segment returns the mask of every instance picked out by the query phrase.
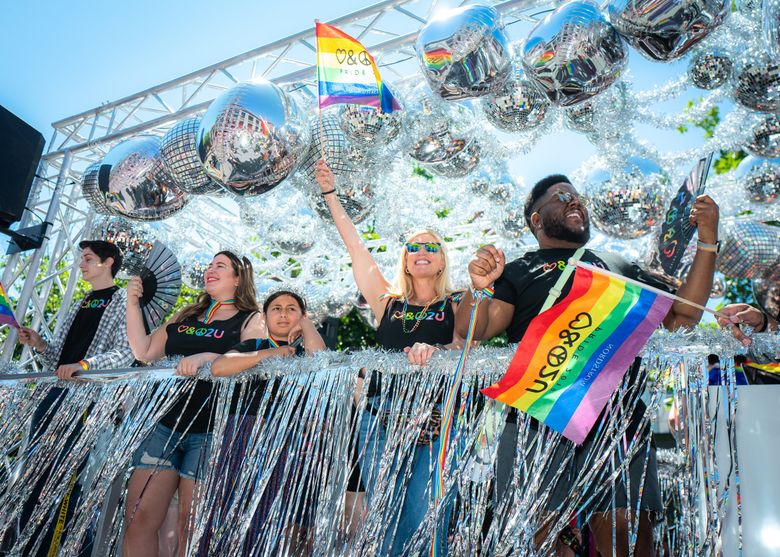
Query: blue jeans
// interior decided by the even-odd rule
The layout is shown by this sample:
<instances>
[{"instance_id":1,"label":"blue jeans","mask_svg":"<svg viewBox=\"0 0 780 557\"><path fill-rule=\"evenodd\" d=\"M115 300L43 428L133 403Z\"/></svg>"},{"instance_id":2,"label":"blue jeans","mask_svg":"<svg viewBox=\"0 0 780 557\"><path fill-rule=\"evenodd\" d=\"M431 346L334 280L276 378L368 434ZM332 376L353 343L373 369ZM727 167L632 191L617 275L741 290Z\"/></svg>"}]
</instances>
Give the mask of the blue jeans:
<instances>
[{"instance_id":1,"label":"blue jeans","mask_svg":"<svg viewBox=\"0 0 780 557\"><path fill-rule=\"evenodd\" d=\"M398 474L395 487L398 498L403 497L399 517L396 510L387 526L387 531L378 554L392 556L410 555L404 548L422 522L432 502L433 492L434 467L440 446L440 441L438 438L429 445L416 446L413 453L410 478L404 487L405 473ZM367 503L369 508L377 479L386 441L386 433L384 425L379 420L379 415L372 414L367 407L362 416L360 425L359 442L361 477L365 483ZM450 512L445 512L443 517L439 519L438 534L440 555L447 555L447 524ZM394 469L406 470L408 464L395 462ZM398 522L394 538L391 533L398 517ZM426 545L421 554L427 554L430 546Z\"/></svg>"},{"instance_id":2,"label":"blue jeans","mask_svg":"<svg viewBox=\"0 0 780 557\"><path fill-rule=\"evenodd\" d=\"M143 441L135 453L132 460L132 466L139 469L172 470L176 471L180 477L198 481L203 479L208 458L211 441L212 433L189 433L183 434L172 430L158 423L147 438Z\"/></svg>"}]
</instances>

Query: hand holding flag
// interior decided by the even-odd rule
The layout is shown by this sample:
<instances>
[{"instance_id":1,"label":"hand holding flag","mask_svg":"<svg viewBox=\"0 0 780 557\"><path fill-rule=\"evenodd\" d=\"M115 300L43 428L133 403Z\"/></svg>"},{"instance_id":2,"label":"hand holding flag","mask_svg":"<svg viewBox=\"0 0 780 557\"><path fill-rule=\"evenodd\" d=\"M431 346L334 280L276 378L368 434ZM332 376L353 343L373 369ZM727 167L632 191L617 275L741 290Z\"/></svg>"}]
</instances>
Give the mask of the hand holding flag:
<instances>
[{"instance_id":1,"label":"hand holding flag","mask_svg":"<svg viewBox=\"0 0 780 557\"><path fill-rule=\"evenodd\" d=\"M8 325L17 329L21 329L14 315L13 309L11 306L10 301L1 282L0 285L0 325Z\"/></svg>"}]
</instances>

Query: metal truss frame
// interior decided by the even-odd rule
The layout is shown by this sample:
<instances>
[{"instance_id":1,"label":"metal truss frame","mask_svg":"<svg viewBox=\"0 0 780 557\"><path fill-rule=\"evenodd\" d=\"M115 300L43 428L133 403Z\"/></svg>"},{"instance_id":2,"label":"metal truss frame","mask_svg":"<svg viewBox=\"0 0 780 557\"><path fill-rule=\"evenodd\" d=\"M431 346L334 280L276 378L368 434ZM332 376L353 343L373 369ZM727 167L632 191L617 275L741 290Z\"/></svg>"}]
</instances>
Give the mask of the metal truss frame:
<instances>
[{"instance_id":1,"label":"metal truss frame","mask_svg":"<svg viewBox=\"0 0 780 557\"><path fill-rule=\"evenodd\" d=\"M137 93L55 122L20 227L30 226L40 220L49 223L44 244L34 252L7 256L1 281L17 303L17 316L29 319L32 327L50 336L58 333L57 327L72 302L78 278L78 241L91 224L94 213L81 195L80 176L86 166L101 159L111 146L122 140L140 133L163 134L171 125L185 117L202 113L213 99L236 83L262 77L316 99L316 78L314 28L308 29ZM414 45L419 30L436 10L437 0L384 0L329 22L356 37L371 51L389 82L401 81L419 71ZM535 0L487 0L501 12L510 31L530 27L558 2ZM16 331L9 329L0 354L0 361L7 363L14 359ZM55 288L62 297L61 306L53 317L47 318L44 309ZM29 349L25 348L17 361L37 367ZM219 236L221 232L204 222L202 234Z\"/></svg>"}]
</instances>

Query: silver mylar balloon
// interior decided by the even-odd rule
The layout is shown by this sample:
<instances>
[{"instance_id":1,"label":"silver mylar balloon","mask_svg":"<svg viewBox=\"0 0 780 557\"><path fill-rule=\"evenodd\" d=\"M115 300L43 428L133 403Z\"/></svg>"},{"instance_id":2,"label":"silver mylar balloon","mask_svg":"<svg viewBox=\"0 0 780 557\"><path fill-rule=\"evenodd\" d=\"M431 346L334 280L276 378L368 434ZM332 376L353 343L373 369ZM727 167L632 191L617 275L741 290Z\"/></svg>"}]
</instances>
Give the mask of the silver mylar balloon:
<instances>
[{"instance_id":1,"label":"silver mylar balloon","mask_svg":"<svg viewBox=\"0 0 780 557\"><path fill-rule=\"evenodd\" d=\"M423 166L434 174L445 177L454 178L466 176L479 165L481 148L478 142L474 139L467 147L456 154L452 157L444 161L436 163L424 164Z\"/></svg>"},{"instance_id":2,"label":"silver mylar balloon","mask_svg":"<svg viewBox=\"0 0 780 557\"><path fill-rule=\"evenodd\" d=\"M669 178L666 172L653 161L638 157L629 157L622 168L615 169L607 167L597 168L590 173L583 191L590 204L590 216L595 226L604 233L614 237L625 239L637 238L649 233L662 220L666 208L663 194L669 183Z\"/></svg>"},{"instance_id":3,"label":"silver mylar balloon","mask_svg":"<svg viewBox=\"0 0 780 557\"><path fill-rule=\"evenodd\" d=\"M100 218L94 225L91 235L92 239L103 240L114 244L121 250L123 257L123 263L117 276L122 279L137 275L141 272L156 240L154 232L148 225L131 223L123 218L114 216Z\"/></svg>"},{"instance_id":4,"label":"silver mylar balloon","mask_svg":"<svg viewBox=\"0 0 780 557\"><path fill-rule=\"evenodd\" d=\"M482 99L481 105L486 117L494 126L505 131L514 132L523 132L534 128L541 124L547 112L549 104L545 96L541 94L531 82L526 79L518 67L511 78L507 80L497 92Z\"/></svg>"},{"instance_id":5,"label":"silver mylar balloon","mask_svg":"<svg viewBox=\"0 0 780 557\"><path fill-rule=\"evenodd\" d=\"M255 82L238 84L213 101L204 115L197 136L199 156L208 175L236 195L247 196L257 195L267 192L289 176L296 168L308 146L308 134L304 114L293 98L276 85L266 80L259 80Z\"/></svg>"},{"instance_id":6,"label":"silver mylar balloon","mask_svg":"<svg viewBox=\"0 0 780 557\"><path fill-rule=\"evenodd\" d=\"M763 0L762 4L763 10L763 31L769 54L776 59L780 56L780 0Z\"/></svg>"},{"instance_id":7,"label":"silver mylar balloon","mask_svg":"<svg viewBox=\"0 0 780 557\"><path fill-rule=\"evenodd\" d=\"M492 174L485 170L479 170L469 184L472 192L478 195L486 195L489 193L493 178Z\"/></svg>"},{"instance_id":8,"label":"silver mylar balloon","mask_svg":"<svg viewBox=\"0 0 780 557\"><path fill-rule=\"evenodd\" d=\"M187 252L182 256L181 265L182 282L190 288L194 289L201 290L205 287L204 274L213 258L213 254L207 252L198 251L194 252Z\"/></svg>"},{"instance_id":9,"label":"silver mylar balloon","mask_svg":"<svg viewBox=\"0 0 780 557\"><path fill-rule=\"evenodd\" d=\"M374 162L366 158L360 161L360 157L356 156L354 148L346 138L338 123L338 116L333 114L312 117L309 123L311 141L308 152L302 159L298 174L305 183L294 182L301 191L306 194L318 215L327 220L331 219L329 210L322 198L320 189L315 180L315 168L318 161L323 158L335 176L336 194L353 222L359 223L368 216L373 206L373 187L369 174Z\"/></svg>"},{"instance_id":10,"label":"silver mylar balloon","mask_svg":"<svg viewBox=\"0 0 780 557\"><path fill-rule=\"evenodd\" d=\"M643 55L653 60L668 61L681 57L695 44L705 37L714 29L721 24L730 12L731 4L730 0L661 0L610 0L608 7L610 20L617 30Z\"/></svg>"},{"instance_id":11,"label":"silver mylar balloon","mask_svg":"<svg viewBox=\"0 0 780 557\"><path fill-rule=\"evenodd\" d=\"M715 52L702 52L692 58L688 70L688 74L692 82L696 87L707 90L715 89L725 84L731 76L734 64L732 59L727 55L716 50Z\"/></svg>"},{"instance_id":12,"label":"silver mylar balloon","mask_svg":"<svg viewBox=\"0 0 780 557\"><path fill-rule=\"evenodd\" d=\"M767 158L773 158L780 157L780 118L776 115L769 116L753 130L753 134L751 140L745 145L745 149L750 153L757 156Z\"/></svg>"},{"instance_id":13,"label":"silver mylar balloon","mask_svg":"<svg viewBox=\"0 0 780 557\"><path fill-rule=\"evenodd\" d=\"M734 93L734 99L740 104L750 109L762 112L780 112L780 63L776 60L764 60L757 60L746 63L739 73Z\"/></svg>"},{"instance_id":14,"label":"silver mylar balloon","mask_svg":"<svg viewBox=\"0 0 780 557\"><path fill-rule=\"evenodd\" d=\"M161 153L163 165L178 186L187 193L196 194L211 194L220 193L225 191L206 174L198 154L196 138L201 121L201 116L184 119L176 124L163 136L161 143Z\"/></svg>"},{"instance_id":15,"label":"silver mylar balloon","mask_svg":"<svg viewBox=\"0 0 780 557\"><path fill-rule=\"evenodd\" d=\"M99 175L102 162L98 162L92 164L85 169L82 176L82 193L84 197L98 214L103 214L105 215L114 214L107 202L104 191L100 189L99 180Z\"/></svg>"},{"instance_id":16,"label":"silver mylar balloon","mask_svg":"<svg viewBox=\"0 0 780 557\"><path fill-rule=\"evenodd\" d=\"M500 228L504 236L514 239L521 238L527 230L523 210L521 207L516 207L512 206L506 210L500 221Z\"/></svg>"},{"instance_id":17,"label":"silver mylar balloon","mask_svg":"<svg viewBox=\"0 0 780 557\"><path fill-rule=\"evenodd\" d=\"M609 87L620 75L627 62L627 51L621 37L603 15L595 4L581 0L572 0L558 8L532 29L523 47L522 61L526 74L548 97L554 103L560 106L571 106L591 98Z\"/></svg>"},{"instance_id":18,"label":"silver mylar balloon","mask_svg":"<svg viewBox=\"0 0 780 557\"><path fill-rule=\"evenodd\" d=\"M164 168L160 154L160 138L155 136L141 135L124 141L112 148L103 159L103 165L108 165L108 169L103 168L99 175L99 188L106 192L107 205L114 211L132 220L159 220L164 219L180 210L188 200L187 194L178 187Z\"/></svg>"},{"instance_id":19,"label":"silver mylar balloon","mask_svg":"<svg viewBox=\"0 0 780 557\"><path fill-rule=\"evenodd\" d=\"M765 278L755 279L752 282L753 297L762 310L776 319L780 316L780 276L776 275Z\"/></svg>"},{"instance_id":20,"label":"silver mylar balloon","mask_svg":"<svg viewBox=\"0 0 780 557\"><path fill-rule=\"evenodd\" d=\"M724 223L723 227L721 252L718 256L717 263L718 270L729 277L750 279L760 277L775 270L778 264L780 256L780 228L749 220L739 219Z\"/></svg>"},{"instance_id":21,"label":"silver mylar balloon","mask_svg":"<svg viewBox=\"0 0 780 557\"><path fill-rule=\"evenodd\" d=\"M736 180L745 190L753 201L761 203L770 203L776 200L780 195L780 158L771 159L749 156L740 162L736 170Z\"/></svg>"},{"instance_id":22,"label":"silver mylar balloon","mask_svg":"<svg viewBox=\"0 0 780 557\"><path fill-rule=\"evenodd\" d=\"M380 108L366 105L343 104L338 108L339 125L347 138L358 146L375 148L384 147L398 137L403 128L403 111L395 110L391 113L385 113Z\"/></svg>"},{"instance_id":23,"label":"silver mylar balloon","mask_svg":"<svg viewBox=\"0 0 780 557\"><path fill-rule=\"evenodd\" d=\"M512 49L499 12L491 7L483 5L468 5L444 11L428 21L419 33L415 47L422 71L432 90L446 100L457 100L482 96L496 91L510 74L511 68Z\"/></svg>"}]
</instances>

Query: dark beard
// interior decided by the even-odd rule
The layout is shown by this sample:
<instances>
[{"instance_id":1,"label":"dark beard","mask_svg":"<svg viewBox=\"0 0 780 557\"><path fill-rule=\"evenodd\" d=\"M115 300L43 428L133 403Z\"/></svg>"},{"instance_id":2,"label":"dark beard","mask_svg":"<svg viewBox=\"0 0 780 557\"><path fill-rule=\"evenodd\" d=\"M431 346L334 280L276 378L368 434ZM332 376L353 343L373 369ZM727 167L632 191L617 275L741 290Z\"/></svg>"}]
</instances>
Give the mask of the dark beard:
<instances>
[{"instance_id":1,"label":"dark beard","mask_svg":"<svg viewBox=\"0 0 780 557\"><path fill-rule=\"evenodd\" d=\"M583 245L589 241L590 235L589 221L585 220L583 230L569 228L566 224L564 219L560 219L552 216L548 217L542 217L542 225L545 233L548 237L563 241L575 243Z\"/></svg>"}]
</instances>

